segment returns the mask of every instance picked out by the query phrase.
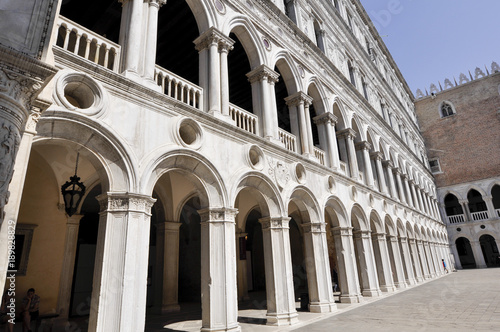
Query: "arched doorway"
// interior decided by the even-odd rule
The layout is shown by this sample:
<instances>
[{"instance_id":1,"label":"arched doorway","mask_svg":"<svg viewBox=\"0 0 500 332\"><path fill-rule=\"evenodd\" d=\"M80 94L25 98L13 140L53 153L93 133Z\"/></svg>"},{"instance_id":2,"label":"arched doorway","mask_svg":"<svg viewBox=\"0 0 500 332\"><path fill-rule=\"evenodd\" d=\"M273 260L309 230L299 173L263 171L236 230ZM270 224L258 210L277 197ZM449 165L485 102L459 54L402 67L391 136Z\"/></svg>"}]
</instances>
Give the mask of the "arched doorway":
<instances>
[{"instance_id":1,"label":"arched doorway","mask_svg":"<svg viewBox=\"0 0 500 332\"><path fill-rule=\"evenodd\" d=\"M461 265L464 269L476 268L476 264L470 242L467 238L461 237L459 237L455 242Z\"/></svg>"},{"instance_id":2,"label":"arched doorway","mask_svg":"<svg viewBox=\"0 0 500 332\"><path fill-rule=\"evenodd\" d=\"M500 255L497 244L495 240L491 235L485 234L480 237L479 239L484 259L487 267L496 267L500 266Z\"/></svg>"}]
</instances>

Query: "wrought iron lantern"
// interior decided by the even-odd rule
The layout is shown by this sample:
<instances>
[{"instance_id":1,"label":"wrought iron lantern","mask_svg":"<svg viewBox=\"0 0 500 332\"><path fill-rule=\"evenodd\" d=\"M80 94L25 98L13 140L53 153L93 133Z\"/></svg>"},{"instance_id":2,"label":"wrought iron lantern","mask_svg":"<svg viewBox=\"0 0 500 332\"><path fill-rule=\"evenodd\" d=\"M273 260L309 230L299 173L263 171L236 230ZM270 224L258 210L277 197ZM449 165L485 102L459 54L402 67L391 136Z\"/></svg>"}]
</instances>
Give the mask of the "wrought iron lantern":
<instances>
[{"instance_id":1,"label":"wrought iron lantern","mask_svg":"<svg viewBox=\"0 0 500 332\"><path fill-rule=\"evenodd\" d=\"M81 179L77 175L78 162L79 158L79 154L78 152L76 160L75 172L74 176L70 177L70 181L66 181L66 183L62 185L61 190L63 197L65 205L65 210L68 216L72 216L77 210L77 208L85 193L85 187L82 182L78 181Z\"/></svg>"}]
</instances>

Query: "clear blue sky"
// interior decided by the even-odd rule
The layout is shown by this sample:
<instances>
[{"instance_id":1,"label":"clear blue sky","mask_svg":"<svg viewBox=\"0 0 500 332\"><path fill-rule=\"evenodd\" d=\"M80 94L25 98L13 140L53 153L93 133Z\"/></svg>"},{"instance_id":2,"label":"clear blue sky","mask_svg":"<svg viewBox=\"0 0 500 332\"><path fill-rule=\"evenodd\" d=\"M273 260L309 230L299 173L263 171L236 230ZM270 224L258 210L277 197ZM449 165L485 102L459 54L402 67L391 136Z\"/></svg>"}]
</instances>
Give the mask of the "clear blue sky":
<instances>
[{"instance_id":1,"label":"clear blue sky","mask_svg":"<svg viewBox=\"0 0 500 332\"><path fill-rule=\"evenodd\" d=\"M415 96L416 89L421 89L425 93L425 88L429 89L431 83L438 85L438 81L442 82L448 77L453 83L453 76L457 79L462 72L468 75L469 69L474 76L475 67L480 67L485 72L485 64L491 73L491 62L495 61L500 64L500 0L361 0L364 7L392 55Z\"/></svg>"}]
</instances>

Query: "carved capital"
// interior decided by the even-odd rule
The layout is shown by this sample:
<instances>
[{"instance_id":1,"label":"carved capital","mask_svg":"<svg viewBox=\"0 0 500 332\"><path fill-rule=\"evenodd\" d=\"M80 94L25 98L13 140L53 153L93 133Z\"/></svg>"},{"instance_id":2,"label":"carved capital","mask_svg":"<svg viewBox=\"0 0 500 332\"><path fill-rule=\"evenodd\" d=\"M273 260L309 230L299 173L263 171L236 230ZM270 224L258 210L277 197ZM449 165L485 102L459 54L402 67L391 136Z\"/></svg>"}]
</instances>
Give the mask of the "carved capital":
<instances>
[{"instance_id":1,"label":"carved capital","mask_svg":"<svg viewBox=\"0 0 500 332\"><path fill-rule=\"evenodd\" d=\"M278 229L280 230L289 228L289 220L292 218L286 217L278 217L274 218L270 217L269 217L258 219L261 224L264 231L269 230Z\"/></svg>"},{"instance_id":2,"label":"carved capital","mask_svg":"<svg viewBox=\"0 0 500 332\"><path fill-rule=\"evenodd\" d=\"M365 150L369 151L371 148L371 144L367 141L362 141L355 144L356 151L357 150Z\"/></svg>"},{"instance_id":3,"label":"carved capital","mask_svg":"<svg viewBox=\"0 0 500 332\"><path fill-rule=\"evenodd\" d=\"M377 151L373 152L370 153L370 158L372 159L381 161L383 157L383 154L381 152Z\"/></svg>"},{"instance_id":4,"label":"carved capital","mask_svg":"<svg viewBox=\"0 0 500 332\"><path fill-rule=\"evenodd\" d=\"M208 48L211 45L216 45L219 47L222 45L228 45L227 47L231 46L236 42L225 35L214 27L211 27L197 38L194 41L195 47L197 51L201 51Z\"/></svg>"},{"instance_id":5,"label":"carved capital","mask_svg":"<svg viewBox=\"0 0 500 332\"><path fill-rule=\"evenodd\" d=\"M321 114L313 118L314 123L318 125L319 124L327 124L334 125L337 123L338 119L334 114L327 112L322 114Z\"/></svg>"},{"instance_id":6,"label":"carved capital","mask_svg":"<svg viewBox=\"0 0 500 332\"><path fill-rule=\"evenodd\" d=\"M352 236L352 227L336 227L332 229L332 233L335 237L335 235L344 236Z\"/></svg>"},{"instance_id":7,"label":"carved capital","mask_svg":"<svg viewBox=\"0 0 500 332\"><path fill-rule=\"evenodd\" d=\"M278 82L279 74L269 67L263 64L250 72L246 74L250 83L258 82L266 80L270 83L274 84L274 83Z\"/></svg>"},{"instance_id":8,"label":"carved capital","mask_svg":"<svg viewBox=\"0 0 500 332\"><path fill-rule=\"evenodd\" d=\"M96 197L100 204L100 208L101 212L138 212L147 214L151 214L151 208L156 200L150 196L137 194L125 193L118 193L110 192Z\"/></svg>"},{"instance_id":9,"label":"carved capital","mask_svg":"<svg viewBox=\"0 0 500 332\"><path fill-rule=\"evenodd\" d=\"M326 233L326 224L322 223L307 223L301 225L303 229L304 233Z\"/></svg>"},{"instance_id":10,"label":"carved capital","mask_svg":"<svg viewBox=\"0 0 500 332\"><path fill-rule=\"evenodd\" d=\"M383 167L387 168L387 169L391 170L394 166L393 162L390 160L383 160L382 163Z\"/></svg>"},{"instance_id":11,"label":"carved capital","mask_svg":"<svg viewBox=\"0 0 500 332\"><path fill-rule=\"evenodd\" d=\"M301 104L306 105L310 105L314 99L301 91L298 92L285 98L286 104L289 106L297 106Z\"/></svg>"},{"instance_id":12,"label":"carved capital","mask_svg":"<svg viewBox=\"0 0 500 332\"><path fill-rule=\"evenodd\" d=\"M198 210L202 223L205 222L209 223L220 222L226 222L233 223L235 222L235 218L238 212L238 209L228 208L205 208L207 209Z\"/></svg>"},{"instance_id":13,"label":"carved capital","mask_svg":"<svg viewBox=\"0 0 500 332\"><path fill-rule=\"evenodd\" d=\"M337 131L337 137L341 138L350 139L354 139L356 136L356 132L351 128L347 128L339 131Z\"/></svg>"},{"instance_id":14,"label":"carved capital","mask_svg":"<svg viewBox=\"0 0 500 332\"><path fill-rule=\"evenodd\" d=\"M4 121L0 123L0 213L8 201L10 194L7 189L12 178L15 159L20 144L21 138L20 133L18 128L9 122Z\"/></svg>"}]
</instances>

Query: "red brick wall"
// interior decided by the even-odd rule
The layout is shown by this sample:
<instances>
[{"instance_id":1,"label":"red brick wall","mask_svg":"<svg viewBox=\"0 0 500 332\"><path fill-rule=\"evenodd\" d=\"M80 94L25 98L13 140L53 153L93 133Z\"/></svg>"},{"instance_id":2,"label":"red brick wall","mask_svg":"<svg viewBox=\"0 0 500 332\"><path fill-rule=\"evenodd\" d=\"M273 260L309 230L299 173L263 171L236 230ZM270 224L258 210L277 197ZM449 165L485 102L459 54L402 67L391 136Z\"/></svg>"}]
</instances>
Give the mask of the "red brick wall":
<instances>
[{"instance_id":1,"label":"red brick wall","mask_svg":"<svg viewBox=\"0 0 500 332\"><path fill-rule=\"evenodd\" d=\"M429 159L439 158L442 174L434 174L438 188L446 186L488 178L500 175L500 72L495 74L437 94L434 99L427 97L416 102L416 112L422 134L424 138ZM456 114L452 116L440 118L439 106L442 101L449 101L455 106Z\"/></svg>"}]
</instances>

